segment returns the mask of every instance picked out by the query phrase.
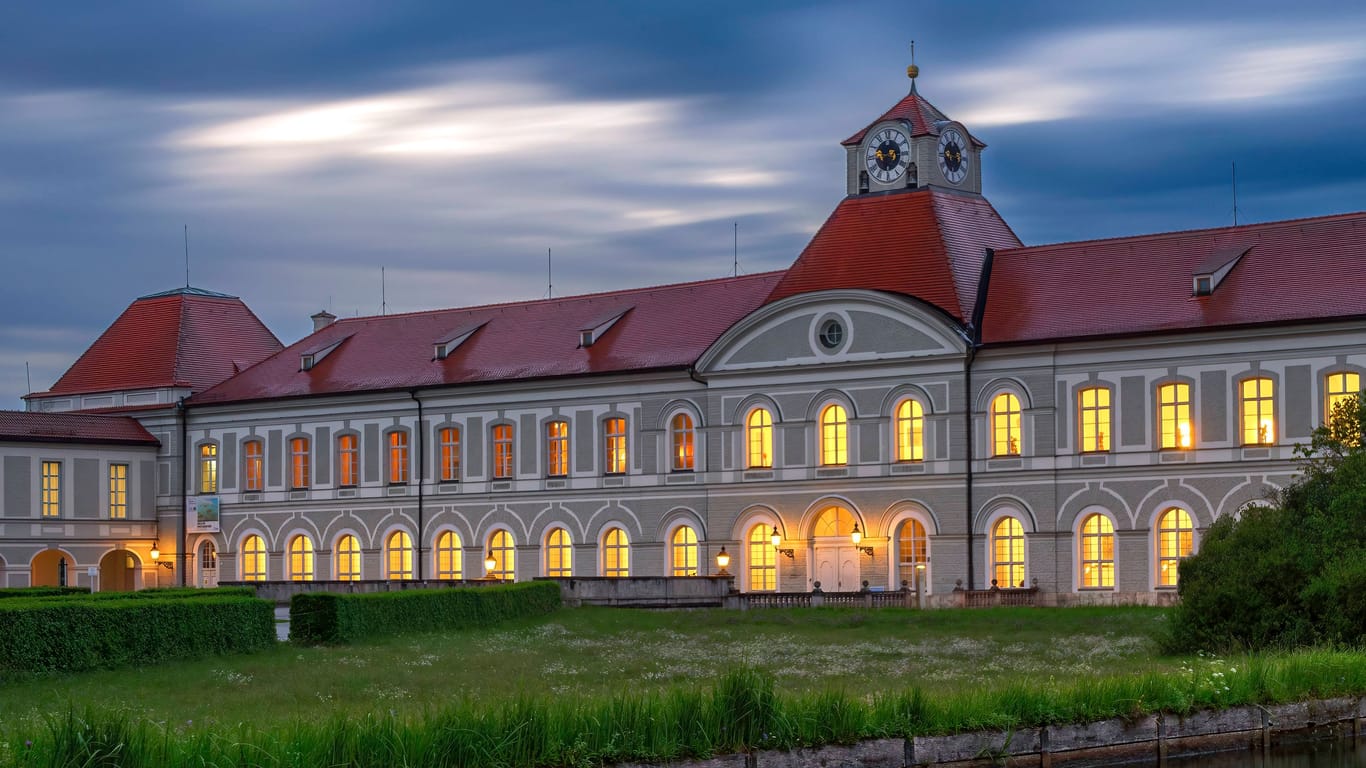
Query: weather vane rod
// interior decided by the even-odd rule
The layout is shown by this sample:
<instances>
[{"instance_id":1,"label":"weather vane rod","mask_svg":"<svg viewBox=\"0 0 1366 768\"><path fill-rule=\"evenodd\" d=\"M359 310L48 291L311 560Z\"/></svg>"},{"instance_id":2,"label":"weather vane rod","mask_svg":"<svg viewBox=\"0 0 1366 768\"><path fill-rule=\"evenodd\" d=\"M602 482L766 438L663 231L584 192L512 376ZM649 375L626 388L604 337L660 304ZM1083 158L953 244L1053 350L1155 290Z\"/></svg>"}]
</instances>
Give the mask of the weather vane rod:
<instances>
[{"instance_id":1,"label":"weather vane rod","mask_svg":"<svg viewBox=\"0 0 1366 768\"><path fill-rule=\"evenodd\" d=\"M183 225L184 231L184 252L185 262L186 284L186 288L189 288L191 284L190 279L190 259L188 247L188 224Z\"/></svg>"}]
</instances>

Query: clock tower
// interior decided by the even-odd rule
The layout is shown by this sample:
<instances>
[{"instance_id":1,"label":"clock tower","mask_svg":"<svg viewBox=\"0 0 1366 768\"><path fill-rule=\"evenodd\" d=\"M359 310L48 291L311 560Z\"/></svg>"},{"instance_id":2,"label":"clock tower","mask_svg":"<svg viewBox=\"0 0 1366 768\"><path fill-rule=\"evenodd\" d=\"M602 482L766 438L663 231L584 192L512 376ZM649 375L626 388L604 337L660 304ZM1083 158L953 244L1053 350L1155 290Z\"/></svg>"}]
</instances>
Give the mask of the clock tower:
<instances>
[{"instance_id":1,"label":"clock tower","mask_svg":"<svg viewBox=\"0 0 1366 768\"><path fill-rule=\"evenodd\" d=\"M875 121L842 143L847 153L848 194L855 195L919 188L930 186L981 195L980 155L986 145L972 136L962 124L951 119L919 95L916 85L919 69L913 64L906 69L912 85L909 94Z\"/></svg>"}]
</instances>

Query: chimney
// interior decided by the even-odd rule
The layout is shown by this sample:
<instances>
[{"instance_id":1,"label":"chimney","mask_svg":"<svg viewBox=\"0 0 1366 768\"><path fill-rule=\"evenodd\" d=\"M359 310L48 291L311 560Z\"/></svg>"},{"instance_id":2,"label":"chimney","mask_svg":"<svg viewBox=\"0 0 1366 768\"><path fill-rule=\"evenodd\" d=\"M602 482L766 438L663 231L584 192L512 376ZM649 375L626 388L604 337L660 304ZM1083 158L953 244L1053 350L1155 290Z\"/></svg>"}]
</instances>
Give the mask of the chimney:
<instances>
[{"instance_id":1,"label":"chimney","mask_svg":"<svg viewBox=\"0 0 1366 768\"><path fill-rule=\"evenodd\" d=\"M330 325L336 320L336 316L324 310L311 316L313 323L313 331L316 332Z\"/></svg>"}]
</instances>

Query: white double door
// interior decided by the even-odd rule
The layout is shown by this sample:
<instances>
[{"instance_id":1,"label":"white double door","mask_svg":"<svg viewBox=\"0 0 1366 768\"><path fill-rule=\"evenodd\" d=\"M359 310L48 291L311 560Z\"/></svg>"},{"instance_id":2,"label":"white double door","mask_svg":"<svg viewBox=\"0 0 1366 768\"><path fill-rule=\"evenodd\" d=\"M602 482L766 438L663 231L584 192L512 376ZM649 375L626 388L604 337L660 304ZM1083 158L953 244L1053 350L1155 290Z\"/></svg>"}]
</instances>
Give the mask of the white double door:
<instances>
[{"instance_id":1,"label":"white double door","mask_svg":"<svg viewBox=\"0 0 1366 768\"><path fill-rule=\"evenodd\" d=\"M815 580L820 582L822 591L827 592L851 592L861 589L859 551L851 545L847 537L835 537L829 541L816 540L814 546Z\"/></svg>"}]
</instances>

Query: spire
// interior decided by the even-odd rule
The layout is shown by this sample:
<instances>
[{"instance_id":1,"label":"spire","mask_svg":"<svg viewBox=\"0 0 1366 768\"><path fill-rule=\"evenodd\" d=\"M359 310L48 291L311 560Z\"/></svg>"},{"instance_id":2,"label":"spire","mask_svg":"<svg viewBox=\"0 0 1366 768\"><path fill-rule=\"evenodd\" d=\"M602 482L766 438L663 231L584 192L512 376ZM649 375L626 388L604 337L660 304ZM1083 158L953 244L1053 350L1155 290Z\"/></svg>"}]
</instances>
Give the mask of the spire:
<instances>
[{"instance_id":1,"label":"spire","mask_svg":"<svg viewBox=\"0 0 1366 768\"><path fill-rule=\"evenodd\" d=\"M910 44L911 54L911 64L906 68L907 75L911 80L911 93L916 93L916 79L919 73L919 69L915 62L915 42L913 39Z\"/></svg>"}]
</instances>

